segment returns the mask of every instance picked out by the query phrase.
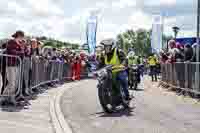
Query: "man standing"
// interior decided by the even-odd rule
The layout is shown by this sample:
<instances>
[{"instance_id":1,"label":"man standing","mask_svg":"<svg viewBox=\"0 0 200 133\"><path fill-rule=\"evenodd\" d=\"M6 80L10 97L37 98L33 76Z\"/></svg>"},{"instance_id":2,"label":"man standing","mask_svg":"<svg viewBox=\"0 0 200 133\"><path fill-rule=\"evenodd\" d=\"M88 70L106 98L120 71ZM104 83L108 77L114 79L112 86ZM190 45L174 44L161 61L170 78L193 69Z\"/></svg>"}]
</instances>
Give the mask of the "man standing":
<instances>
[{"instance_id":1,"label":"man standing","mask_svg":"<svg viewBox=\"0 0 200 133\"><path fill-rule=\"evenodd\" d=\"M150 74L152 78L152 82L155 81L157 82L157 70L156 65L157 67L158 60L156 56L157 55L151 54L148 59L148 63L150 67Z\"/></svg>"},{"instance_id":2,"label":"man standing","mask_svg":"<svg viewBox=\"0 0 200 133\"><path fill-rule=\"evenodd\" d=\"M8 81L8 83L3 93L5 95L6 95L10 96L11 100L11 102L15 102L15 97L14 97L16 94L18 86L20 73L20 63L18 58L14 57L8 57L7 60L6 74ZM12 56L16 56L23 57L24 55L24 51L21 46L20 44L24 38L24 32L22 31L17 31L16 33L11 36L15 39L13 39L9 40L7 46L7 54Z\"/></svg>"}]
</instances>

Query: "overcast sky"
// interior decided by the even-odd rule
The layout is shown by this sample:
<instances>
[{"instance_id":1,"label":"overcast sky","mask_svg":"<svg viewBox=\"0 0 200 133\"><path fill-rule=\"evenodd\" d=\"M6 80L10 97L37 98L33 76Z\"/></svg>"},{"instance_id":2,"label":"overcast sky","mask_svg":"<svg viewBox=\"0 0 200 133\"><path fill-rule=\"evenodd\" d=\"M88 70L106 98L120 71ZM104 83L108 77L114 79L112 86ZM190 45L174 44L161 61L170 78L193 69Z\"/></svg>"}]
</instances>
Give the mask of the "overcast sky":
<instances>
[{"instance_id":1,"label":"overcast sky","mask_svg":"<svg viewBox=\"0 0 200 133\"><path fill-rule=\"evenodd\" d=\"M171 35L172 33L171 27L176 25L180 27L181 31L178 37L189 36L194 36L196 31L196 12L197 0L128 0L0 0L0 38L9 37L14 31L19 29L23 30L27 33L33 35L44 35L49 37L53 37L59 39L72 41L77 42L85 43L85 33L86 21L90 12L94 10L98 10L99 20L97 39L98 41L104 38L116 36L119 32L122 32L129 28L135 29L141 28L150 29L152 25L152 17L155 15L160 13L164 15L164 22L165 34Z\"/></svg>"}]
</instances>

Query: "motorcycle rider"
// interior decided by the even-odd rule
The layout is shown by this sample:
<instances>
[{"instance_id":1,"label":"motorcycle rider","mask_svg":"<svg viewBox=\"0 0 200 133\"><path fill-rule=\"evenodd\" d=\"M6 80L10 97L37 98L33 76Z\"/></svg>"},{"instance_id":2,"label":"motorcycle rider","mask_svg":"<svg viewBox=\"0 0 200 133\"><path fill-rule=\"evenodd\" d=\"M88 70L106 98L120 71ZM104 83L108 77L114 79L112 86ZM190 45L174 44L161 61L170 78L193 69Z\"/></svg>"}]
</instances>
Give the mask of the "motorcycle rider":
<instances>
[{"instance_id":1,"label":"motorcycle rider","mask_svg":"<svg viewBox=\"0 0 200 133\"><path fill-rule=\"evenodd\" d=\"M128 60L128 66L130 67L132 65L137 65L139 68L139 66L141 62L140 63L140 58L137 56L136 56L134 51L130 51L128 54L128 58L127 56ZM138 82L139 84L141 80L140 76L140 72L138 68L138 75L137 76Z\"/></svg>"},{"instance_id":2,"label":"motorcycle rider","mask_svg":"<svg viewBox=\"0 0 200 133\"><path fill-rule=\"evenodd\" d=\"M121 65L127 66L127 62L125 54L123 51L117 48L116 47L116 43L114 39L107 39L100 42L100 44L102 44L104 46L105 54L104 64L107 65L112 65L116 66ZM116 79L120 81L121 85L123 86L124 92L126 96L126 100L128 101L132 99L131 98L129 94L128 87L128 76L127 71L123 71L118 73L117 72Z\"/></svg>"}]
</instances>

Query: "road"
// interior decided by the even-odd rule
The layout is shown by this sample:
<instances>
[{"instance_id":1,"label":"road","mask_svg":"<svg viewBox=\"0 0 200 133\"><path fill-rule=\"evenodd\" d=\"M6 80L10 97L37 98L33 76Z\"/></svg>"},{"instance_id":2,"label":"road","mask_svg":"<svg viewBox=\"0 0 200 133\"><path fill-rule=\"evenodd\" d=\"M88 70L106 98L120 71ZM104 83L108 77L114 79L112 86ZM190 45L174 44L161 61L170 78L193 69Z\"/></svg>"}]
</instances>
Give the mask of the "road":
<instances>
[{"instance_id":1,"label":"road","mask_svg":"<svg viewBox=\"0 0 200 133\"><path fill-rule=\"evenodd\" d=\"M80 85L70 89L63 95L61 103L61 109L64 114L66 120L70 125L74 133L200 133L200 105L192 99L188 98L184 98L181 96L176 96L174 92L170 92L162 88L159 88L157 83L152 83L146 76L139 87L140 91L134 92L135 98L131 103L132 108L133 107L132 111L122 111L122 112L109 115L108 114L104 114L98 100L97 91L96 87L97 81L93 80L87 80L81 81Z\"/></svg>"}]
</instances>

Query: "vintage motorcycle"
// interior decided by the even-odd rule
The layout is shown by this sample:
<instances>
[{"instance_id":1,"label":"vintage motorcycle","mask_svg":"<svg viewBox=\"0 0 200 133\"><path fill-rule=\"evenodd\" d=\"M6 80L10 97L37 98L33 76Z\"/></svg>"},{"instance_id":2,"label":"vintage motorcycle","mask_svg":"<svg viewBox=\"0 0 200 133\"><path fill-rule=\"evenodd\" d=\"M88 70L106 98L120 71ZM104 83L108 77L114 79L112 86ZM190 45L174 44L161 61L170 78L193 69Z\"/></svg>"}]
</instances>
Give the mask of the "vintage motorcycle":
<instances>
[{"instance_id":1,"label":"vintage motorcycle","mask_svg":"<svg viewBox=\"0 0 200 133\"><path fill-rule=\"evenodd\" d=\"M120 108L121 107L125 109L129 107L129 102L131 101L126 101L125 98L125 94L123 90L123 88L119 81L117 81L115 76L116 76L117 73L122 71L126 71L126 68L123 66L105 66L107 67L103 68L97 72L96 71L96 75L98 80L98 86L97 84L98 91L98 95L100 103L103 109L106 113L112 113L118 111ZM115 74L112 73L114 72Z\"/></svg>"}]
</instances>

